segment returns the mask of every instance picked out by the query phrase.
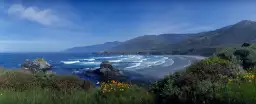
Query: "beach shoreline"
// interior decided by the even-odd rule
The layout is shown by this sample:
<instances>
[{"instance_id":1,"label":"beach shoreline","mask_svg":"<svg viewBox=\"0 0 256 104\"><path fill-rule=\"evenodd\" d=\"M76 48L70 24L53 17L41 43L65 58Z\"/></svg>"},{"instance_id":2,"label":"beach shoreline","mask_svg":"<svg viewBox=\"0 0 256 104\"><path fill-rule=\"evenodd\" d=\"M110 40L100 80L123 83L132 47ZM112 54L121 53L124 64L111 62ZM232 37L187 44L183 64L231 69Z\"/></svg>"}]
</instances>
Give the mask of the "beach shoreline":
<instances>
[{"instance_id":1,"label":"beach shoreline","mask_svg":"<svg viewBox=\"0 0 256 104\"><path fill-rule=\"evenodd\" d=\"M164 78L166 76L179 70L182 70L189 66L193 63L200 60L207 58L207 57L200 56L184 55L163 55L169 58L167 59L166 63L167 62L173 61L173 64L169 66L164 66L160 65L154 66L148 68L144 68L142 69L136 70L136 73L138 73L144 76L151 77L153 78L151 79L156 79L156 80Z\"/></svg>"}]
</instances>

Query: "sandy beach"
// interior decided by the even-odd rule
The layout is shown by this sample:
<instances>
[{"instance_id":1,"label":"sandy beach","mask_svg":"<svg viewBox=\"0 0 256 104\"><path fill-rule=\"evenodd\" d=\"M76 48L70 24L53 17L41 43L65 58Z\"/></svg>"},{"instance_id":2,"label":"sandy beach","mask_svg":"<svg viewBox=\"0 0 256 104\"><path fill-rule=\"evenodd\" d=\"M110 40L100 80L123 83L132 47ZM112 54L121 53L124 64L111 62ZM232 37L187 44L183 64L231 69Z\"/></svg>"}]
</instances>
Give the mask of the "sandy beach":
<instances>
[{"instance_id":1,"label":"sandy beach","mask_svg":"<svg viewBox=\"0 0 256 104\"><path fill-rule=\"evenodd\" d=\"M145 77L156 79L160 79L165 77L164 76L168 75L178 70L181 70L187 67L192 63L196 61L201 60L207 57L198 56L182 55L169 55L166 57L170 57L169 58L166 62L166 63L170 62L170 63L172 62L173 64L169 66L162 66L164 65L155 66L148 68L137 70L136 69L136 73L138 73L144 76Z\"/></svg>"}]
</instances>

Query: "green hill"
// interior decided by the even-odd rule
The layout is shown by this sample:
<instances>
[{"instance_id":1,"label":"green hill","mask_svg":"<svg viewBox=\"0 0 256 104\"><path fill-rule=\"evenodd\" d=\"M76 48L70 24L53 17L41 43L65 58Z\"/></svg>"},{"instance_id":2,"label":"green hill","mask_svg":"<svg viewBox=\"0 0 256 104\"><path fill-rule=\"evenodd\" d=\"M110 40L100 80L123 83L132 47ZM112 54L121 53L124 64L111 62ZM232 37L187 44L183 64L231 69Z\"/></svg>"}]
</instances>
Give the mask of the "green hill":
<instances>
[{"instance_id":1,"label":"green hill","mask_svg":"<svg viewBox=\"0 0 256 104\"><path fill-rule=\"evenodd\" d=\"M175 54L197 54L201 55L208 54L210 55L216 51L220 47L226 47L235 45L239 45L246 42L252 43L256 43L256 22L247 20L243 20L243 21L237 23L233 25L228 26L212 31L207 32L199 33L195 36L175 44L167 45L158 48L157 50L167 52L171 52Z\"/></svg>"},{"instance_id":2,"label":"green hill","mask_svg":"<svg viewBox=\"0 0 256 104\"><path fill-rule=\"evenodd\" d=\"M188 34L172 34L150 35L146 35L138 37L122 42L118 42L118 44L116 44L109 46L104 45L100 45L100 47L96 47L98 51L104 51L112 53L136 53L140 52L153 53L178 54L185 54L200 55L209 56L211 55L215 52L221 47L225 47L242 44L246 42L251 43L256 43L256 21L244 20L235 24L218 29L210 31L198 33ZM84 47L78 48L80 49L75 48L78 53L82 50L95 50L95 46L99 45L95 45L93 46L88 46L91 48L87 48L85 49Z\"/></svg>"},{"instance_id":3,"label":"green hill","mask_svg":"<svg viewBox=\"0 0 256 104\"><path fill-rule=\"evenodd\" d=\"M113 52L142 52L153 51L157 48L163 45L165 45L177 43L192 36L193 35L183 34L163 34L161 35L146 35L142 36L132 39L128 40L124 42L123 42L117 46L112 48L106 51Z\"/></svg>"}]
</instances>

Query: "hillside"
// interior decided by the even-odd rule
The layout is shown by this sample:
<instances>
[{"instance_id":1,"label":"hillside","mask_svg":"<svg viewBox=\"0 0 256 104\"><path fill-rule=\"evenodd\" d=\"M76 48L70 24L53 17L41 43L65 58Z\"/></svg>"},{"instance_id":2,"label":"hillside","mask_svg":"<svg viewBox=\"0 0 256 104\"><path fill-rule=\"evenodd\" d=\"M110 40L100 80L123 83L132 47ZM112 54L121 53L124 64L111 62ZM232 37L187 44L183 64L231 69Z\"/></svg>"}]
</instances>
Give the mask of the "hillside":
<instances>
[{"instance_id":1,"label":"hillside","mask_svg":"<svg viewBox=\"0 0 256 104\"><path fill-rule=\"evenodd\" d=\"M243 21L242 21L233 25L225 27L212 31L201 33L199 33L199 36L186 40L180 43L177 44L180 44L176 47L178 47L182 46L183 48L186 47L205 47L223 45L227 45L238 44L246 42L255 42L256 38L256 22L245 20ZM176 43L175 45L177 45Z\"/></svg>"},{"instance_id":2,"label":"hillside","mask_svg":"<svg viewBox=\"0 0 256 104\"><path fill-rule=\"evenodd\" d=\"M165 45L167 45L177 43L188 38L192 36L193 35L185 34L162 34L160 35L146 35L135 38L124 42L117 46L110 49L107 51L114 52L134 52L149 51L153 51L159 47Z\"/></svg>"},{"instance_id":3,"label":"hillside","mask_svg":"<svg viewBox=\"0 0 256 104\"><path fill-rule=\"evenodd\" d=\"M161 46L166 45L173 44L181 41L187 39L187 38L192 36L193 35L185 34L163 34L159 35L146 35L138 37L122 42L114 41L116 42L109 42L102 44L88 46L76 47L65 50L65 52L100 52L104 51L113 52L132 52L147 51L151 51L155 49L153 48L157 48Z\"/></svg>"},{"instance_id":4,"label":"hillside","mask_svg":"<svg viewBox=\"0 0 256 104\"><path fill-rule=\"evenodd\" d=\"M218 29L210 31L198 33L190 34L172 34L150 35L146 35L138 37L122 42L114 42L114 44L106 44L96 45L84 47L78 47L69 49L66 51L71 52L79 51L94 52L105 51L115 53L119 53L119 52L123 53L152 52L156 52L176 54L185 54L202 55L207 56L211 55L220 47L241 44L246 42L251 43L256 43L256 22L248 20L244 20L235 24ZM113 42L108 42L111 43Z\"/></svg>"},{"instance_id":5,"label":"hillside","mask_svg":"<svg viewBox=\"0 0 256 104\"><path fill-rule=\"evenodd\" d=\"M158 51L171 52L177 54L204 54L204 51L210 51L209 53L211 54L217 50L219 48L217 47L230 46L245 43L245 42L254 43L256 42L256 22L247 20L243 20L243 21L237 23L233 25L228 26L218 29L211 31L199 33L195 36L177 43L165 46L159 47L157 49Z\"/></svg>"},{"instance_id":6,"label":"hillside","mask_svg":"<svg viewBox=\"0 0 256 104\"><path fill-rule=\"evenodd\" d=\"M151 52L161 52L175 54L185 54L202 55L207 56L211 55L215 52L221 47L226 46L224 47L245 43L245 42L254 43L256 42L256 22L248 20L244 20L235 24L218 29L210 31L192 34L169 34L154 36L144 36L129 40L111 49L110 51L119 52L119 51L124 52L135 52L146 52L144 51Z\"/></svg>"},{"instance_id":7,"label":"hillside","mask_svg":"<svg viewBox=\"0 0 256 104\"><path fill-rule=\"evenodd\" d=\"M87 46L76 47L65 50L65 52L90 52L88 53L93 52L99 52L104 51L108 49L116 46L120 44L122 42L115 41L113 42L107 42L103 44L99 44L95 45Z\"/></svg>"}]
</instances>

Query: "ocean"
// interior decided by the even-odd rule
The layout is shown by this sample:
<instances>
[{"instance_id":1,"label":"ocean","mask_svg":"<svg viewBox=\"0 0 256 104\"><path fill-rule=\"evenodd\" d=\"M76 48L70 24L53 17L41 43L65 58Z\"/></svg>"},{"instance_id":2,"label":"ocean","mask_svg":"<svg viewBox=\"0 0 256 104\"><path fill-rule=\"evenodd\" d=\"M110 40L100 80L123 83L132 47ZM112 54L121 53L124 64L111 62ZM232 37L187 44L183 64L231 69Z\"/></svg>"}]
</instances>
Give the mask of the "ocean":
<instances>
[{"instance_id":1,"label":"ocean","mask_svg":"<svg viewBox=\"0 0 256 104\"><path fill-rule=\"evenodd\" d=\"M102 61L110 61L113 65L115 67L123 71L127 72L131 72L154 76L163 76L171 72L176 71L173 69L179 69L183 68L191 63L189 59L185 57L179 56L172 56L148 55L102 55L96 54L76 53L0 53L0 67L4 67L6 69L12 69L17 70L19 69L21 64L27 59L33 60L39 58L43 58L47 61L52 65L53 65L52 71L56 72L58 74L67 74L71 75L74 72L81 72L85 70L91 69L95 69L99 68Z\"/></svg>"},{"instance_id":2,"label":"ocean","mask_svg":"<svg viewBox=\"0 0 256 104\"><path fill-rule=\"evenodd\" d=\"M94 69L99 68L101 62L106 60L111 62L114 66L121 70L126 70L133 71L158 65L169 66L173 64L173 62L166 63L167 60L172 60L167 57L163 56L147 55L149 56L139 55L101 55L95 54L75 53L0 53L0 66L5 68L8 69L16 69L20 68L20 66L26 59L30 59L32 60L38 58L43 58L47 61L52 65L53 65L53 69L52 70L56 72L58 74L70 74L74 71L84 70L89 69Z\"/></svg>"}]
</instances>

